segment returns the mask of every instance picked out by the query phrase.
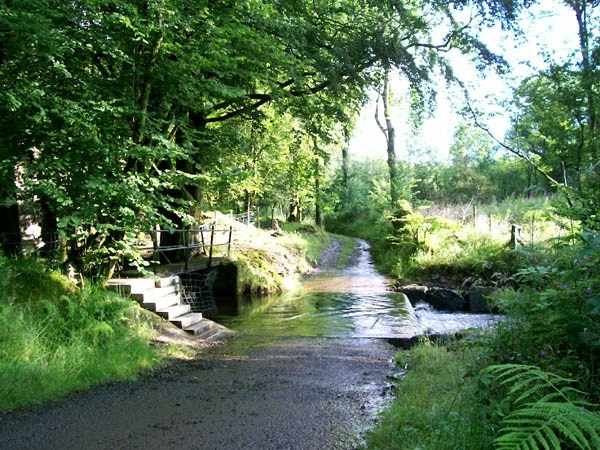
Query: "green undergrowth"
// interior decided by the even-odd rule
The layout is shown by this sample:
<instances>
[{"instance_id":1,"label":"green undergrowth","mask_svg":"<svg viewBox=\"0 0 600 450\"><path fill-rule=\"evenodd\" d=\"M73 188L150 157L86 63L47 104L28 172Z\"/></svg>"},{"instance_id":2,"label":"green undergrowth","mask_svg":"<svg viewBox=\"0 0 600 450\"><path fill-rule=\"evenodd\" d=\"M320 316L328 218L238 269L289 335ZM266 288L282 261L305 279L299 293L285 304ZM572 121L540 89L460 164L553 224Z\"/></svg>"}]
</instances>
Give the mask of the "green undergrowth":
<instances>
[{"instance_id":1,"label":"green undergrowth","mask_svg":"<svg viewBox=\"0 0 600 450\"><path fill-rule=\"evenodd\" d=\"M291 290L297 287L301 276L315 266L322 251L330 242L331 236L320 227L304 223L285 223L281 224L284 234L277 236L272 236L268 231L252 230L253 236L251 244L237 247L232 258L235 262L238 270L238 293L247 295L280 293Z\"/></svg>"},{"instance_id":2,"label":"green undergrowth","mask_svg":"<svg viewBox=\"0 0 600 450\"><path fill-rule=\"evenodd\" d=\"M402 355L400 367L408 362L408 373L398 386L398 396L391 409L383 415L381 426L370 435L369 448L376 449L589 449L600 448L600 378L598 370L600 350L600 232L596 229L581 229L575 221L567 221L537 204L524 214L517 203L510 203L516 208L492 211L481 220L464 220L427 216L406 209L389 216L388 231L373 236L373 251L380 268L397 277L400 283L422 281L429 283L445 279L451 286L460 287L463 281L488 285L493 293L487 299L504 315L504 320L487 332L444 348L426 343ZM523 225L522 237L515 243L510 241L511 222Z\"/></svg>"},{"instance_id":3,"label":"green undergrowth","mask_svg":"<svg viewBox=\"0 0 600 450\"><path fill-rule=\"evenodd\" d=\"M301 253L304 259L314 266L317 262L322 251L329 243L331 239L331 235L325 232L323 228L312 224L302 223L283 223L282 227L286 234L282 237L281 241L282 245L296 249Z\"/></svg>"},{"instance_id":4,"label":"green undergrowth","mask_svg":"<svg viewBox=\"0 0 600 450\"><path fill-rule=\"evenodd\" d=\"M494 332L489 333L441 346L424 339L418 346L396 355L397 364L403 371L396 384L396 396L391 407L384 411L376 428L367 434L367 448L371 450L401 450L508 449L512 450L531 449L600 449L600 415L597 404L588 391L582 389L579 380L536 365L519 363L490 364L494 359L493 349L487 345Z\"/></svg>"},{"instance_id":5,"label":"green undergrowth","mask_svg":"<svg viewBox=\"0 0 600 450\"><path fill-rule=\"evenodd\" d=\"M511 253L512 262L509 267L495 266L500 272L489 299L504 316L504 320L487 332L452 345L452 351L425 344L407 353L408 374L398 387L398 397L389 413L385 414L380 427L372 433L369 448L428 449L464 448L523 449L600 449L600 397L598 363L600 357L600 277L596 269L600 263L600 233L596 230L583 230L575 234L533 245L525 245Z\"/></svg>"},{"instance_id":6,"label":"green undergrowth","mask_svg":"<svg viewBox=\"0 0 600 450\"><path fill-rule=\"evenodd\" d=\"M395 399L391 407L384 412L377 428L368 435L367 448L373 450L389 450L393 449L420 450L490 449L491 435L485 416L485 410L481 409L478 401L477 380L473 376L477 363L477 353L468 350L452 351L447 348L425 340L411 350L398 353L396 357L398 367L406 372L397 383Z\"/></svg>"},{"instance_id":7,"label":"green undergrowth","mask_svg":"<svg viewBox=\"0 0 600 450\"><path fill-rule=\"evenodd\" d=\"M16 259L0 258L0 410L4 411L41 403L64 395L70 392L108 381L134 379L141 373L160 364L159 352L151 346L152 330L139 323L127 319L138 306L130 301L96 287L77 288L57 271L50 269L36 259Z\"/></svg>"}]
</instances>

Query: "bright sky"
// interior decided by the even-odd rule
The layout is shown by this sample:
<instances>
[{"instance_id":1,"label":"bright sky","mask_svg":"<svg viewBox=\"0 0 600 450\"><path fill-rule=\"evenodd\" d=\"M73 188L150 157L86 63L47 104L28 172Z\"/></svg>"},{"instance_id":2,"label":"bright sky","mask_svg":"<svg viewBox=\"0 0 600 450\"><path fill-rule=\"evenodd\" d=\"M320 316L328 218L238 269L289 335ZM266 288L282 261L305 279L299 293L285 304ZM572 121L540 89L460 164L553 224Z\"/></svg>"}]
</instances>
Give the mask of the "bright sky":
<instances>
[{"instance_id":1,"label":"bright sky","mask_svg":"<svg viewBox=\"0 0 600 450\"><path fill-rule=\"evenodd\" d=\"M564 6L562 0L542 0L539 5L524 14L521 22L526 36L517 40L510 38L499 28L484 31L479 38L492 50L503 55L511 63L512 72L502 78L488 74L484 80L478 76L476 70L461 57L456 58L455 72L472 86L471 95L476 99L478 109L498 113L496 117L487 122L490 129L501 139L508 128L508 118L500 114L499 101L510 97L510 86L515 86L521 80L535 71L545 67L545 55L549 56L555 61L566 61L569 56L578 46L577 24L574 14ZM461 119L454 110L463 107L463 101L459 93L447 91L441 82L438 88L437 109L435 117L425 122L417 136L412 136L406 105L393 108L394 124L396 131L396 154L399 159L410 161L415 159L417 153L430 152L425 160L445 161L452 144L454 132ZM358 121L356 131L350 142L350 152L354 159L383 159L387 158L385 137L375 123L375 93L373 99L363 110ZM395 80L392 89L402 93L402 80Z\"/></svg>"}]
</instances>

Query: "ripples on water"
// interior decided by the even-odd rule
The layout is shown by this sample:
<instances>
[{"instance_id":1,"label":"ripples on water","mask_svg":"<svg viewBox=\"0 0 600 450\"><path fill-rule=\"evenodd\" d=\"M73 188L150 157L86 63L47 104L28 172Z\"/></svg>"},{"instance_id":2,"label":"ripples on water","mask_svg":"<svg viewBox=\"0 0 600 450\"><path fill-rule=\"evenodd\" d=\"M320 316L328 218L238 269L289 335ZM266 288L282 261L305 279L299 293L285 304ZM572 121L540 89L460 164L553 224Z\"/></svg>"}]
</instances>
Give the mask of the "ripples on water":
<instances>
[{"instance_id":1,"label":"ripples on water","mask_svg":"<svg viewBox=\"0 0 600 450\"><path fill-rule=\"evenodd\" d=\"M451 333L470 328L489 326L496 318L487 314L447 313L436 311L426 305L417 305L414 309L403 294L387 291L388 280L375 270L372 263L368 245L360 241L361 251L357 263L351 267L343 270L317 271L306 279L301 290L292 294L273 297L239 300L238 315L220 318L223 323L233 329L253 336L290 337L408 337L425 333Z\"/></svg>"}]
</instances>

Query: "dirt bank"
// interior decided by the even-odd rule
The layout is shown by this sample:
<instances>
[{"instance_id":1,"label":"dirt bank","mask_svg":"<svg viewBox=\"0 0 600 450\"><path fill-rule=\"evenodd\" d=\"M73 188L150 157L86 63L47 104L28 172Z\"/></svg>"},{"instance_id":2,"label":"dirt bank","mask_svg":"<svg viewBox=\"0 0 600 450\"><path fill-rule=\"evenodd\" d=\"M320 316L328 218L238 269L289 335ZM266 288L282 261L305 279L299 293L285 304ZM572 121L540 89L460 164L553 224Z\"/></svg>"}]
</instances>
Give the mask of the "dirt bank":
<instances>
[{"instance_id":1,"label":"dirt bank","mask_svg":"<svg viewBox=\"0 0 600 450\"><path fill-rule=\"evenodd\" d=\"M367 339L317 339L299 338L275 340L248 348L241 335L228 344L205 350L194 360L178 362L140 381L111 384L73 395L57 403L24 411L0 415L0 448L15 449L162 449L180 448L195 449L354 449L360 443L361 433L373 423L377 413L388 399L388 376L393 370L392 357L394 350L386 341ZM334 265L339 242L334 240L322 259L324 266Z\"/></svg>"}]
</instances>

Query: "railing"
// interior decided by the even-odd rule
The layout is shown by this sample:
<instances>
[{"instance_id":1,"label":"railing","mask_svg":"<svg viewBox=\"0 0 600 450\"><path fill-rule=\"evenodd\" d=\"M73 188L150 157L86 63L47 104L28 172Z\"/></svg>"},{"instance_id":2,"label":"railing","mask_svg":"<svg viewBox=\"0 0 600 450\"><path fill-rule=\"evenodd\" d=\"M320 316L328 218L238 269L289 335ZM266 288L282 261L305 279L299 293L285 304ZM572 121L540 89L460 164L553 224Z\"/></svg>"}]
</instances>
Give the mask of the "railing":
<instances>
[{"instance_id":1,"label":"railing","mask_svg":"<svg viewBox=\"0 0 600 450\"><path fill-rule=\"evenodd\" d=\"M229 255L231 249L233 233L233 227L231 226L227 229L217 229L214 223L196 229L176 230L164 230L160 229L152 230L147 232L152 242L152 247L138 247L139 252L152 252L152 258L154 271L156 272L156 262L166 260L167 264L178 264L183 262L183 268L184 272L188 272L190 268L190 264L193 257L200 256L208 257L208 269L212 266L215 247L226 247L226 254ZM176 234L180 235L175 241L181 243L174 245L159 245L162 233L171 235ZM173 254L175 252L176 256L169 258L169 254ZM183 261L181 261L181 252L183 252Z\"/></svg>"},{"instance_id":2,"label":"railing","mask_svg":"<svg viewBox=\"0 0 600 450\"><path fill-rule=\"evenodd\" d=\"M232 218L237 221L244 224L249 225L254 224L254 218L255 214L251 211L248 211L243 213L239 214L232 215Z\"/></svg>"}]
</instances>

